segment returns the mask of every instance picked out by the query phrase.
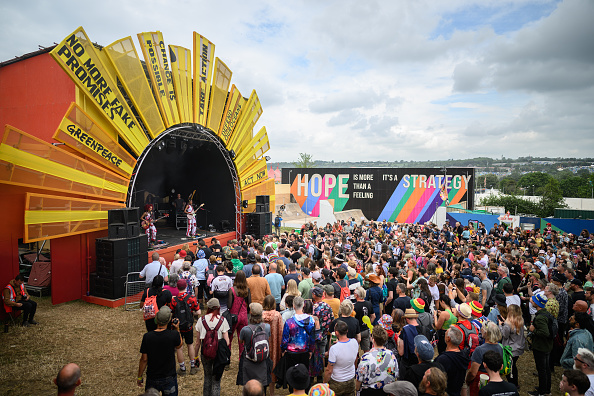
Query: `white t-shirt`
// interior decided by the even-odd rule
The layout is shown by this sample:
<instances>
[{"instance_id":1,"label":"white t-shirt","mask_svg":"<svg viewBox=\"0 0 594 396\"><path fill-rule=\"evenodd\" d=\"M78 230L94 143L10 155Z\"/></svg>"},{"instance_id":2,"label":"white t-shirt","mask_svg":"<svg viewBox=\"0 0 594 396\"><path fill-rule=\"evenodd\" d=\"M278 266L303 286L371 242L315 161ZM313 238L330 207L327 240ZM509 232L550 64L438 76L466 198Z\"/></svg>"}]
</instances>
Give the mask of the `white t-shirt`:
<instances>
[{"instance_id":1,"label":"white t-shirt","mask_svg":"<svg viewBox=\"0 0 594 396\"><path fill-rule=\"evenodd\" d=\"M354 339L350 339L345 342L338 342L330 347L328 361L334 365L333 371L331 377L334 381L343 382L353 379L355 376L355 368L354 364L358 354L359 346L358 342Z\"/></svg>"},{"instance_id":2,"label":"white t-shirt","mask_svg":"<svg viewBox=\"0 0 594 396\"><path fill-rule=\"evenodd\" d=\"M220 318L222 318L223 322L219 328L218 332L218 338L219 340L223 338L223 334L230 330L229 324L228 324L226 319L221 317L212 319L213 314L208 314L204 316L207 325L209 329L214 329L218 323ZM195 327L200 336L200 339L205 339L207 331L204 327L202 318L199 318L197 322Z\"/></svg>"},{"instance_id":3,"label":"white t-shirt","mask_svg":"<svg viewBox=\"0 0 594 396\"><path fill-rule=\"evenodd\" d=\"M590 381L590 385L591 384L590 388L586 391L585 396L594 396L594 374L591 374L587 375Z\"/></svg>"},{"instance_id":4,"label":"white t-shirt","mask_svg":"<svg viewBox=\"0 0 594 396\"><path fill-rule=\"evenodd\" d=\"M506 303L508 307L513 304L520 306L521 306L521 300L519 296L517 295L514 295L510 296L506 296Z\"/></svg>"}]
</instances>

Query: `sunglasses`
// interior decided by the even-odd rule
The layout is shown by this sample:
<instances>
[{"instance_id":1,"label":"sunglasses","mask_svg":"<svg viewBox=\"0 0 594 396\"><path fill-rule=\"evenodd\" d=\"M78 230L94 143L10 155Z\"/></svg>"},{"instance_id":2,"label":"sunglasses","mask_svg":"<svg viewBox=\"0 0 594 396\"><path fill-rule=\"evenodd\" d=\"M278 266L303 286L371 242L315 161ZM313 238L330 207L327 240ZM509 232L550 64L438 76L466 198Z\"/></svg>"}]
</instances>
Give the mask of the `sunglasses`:
<instances>
[{"instance_id":1,"label":"sunglasses","mask_svg":"<svg viewBox=\"0 0 594 396\"><path fill-rule=\"evenodd\" d=\"M586 364L587 366L587 363L580 359L576 356L575 358L574 356L574 360L575 360L583 364Z\"/></svg>"}]
</instances>

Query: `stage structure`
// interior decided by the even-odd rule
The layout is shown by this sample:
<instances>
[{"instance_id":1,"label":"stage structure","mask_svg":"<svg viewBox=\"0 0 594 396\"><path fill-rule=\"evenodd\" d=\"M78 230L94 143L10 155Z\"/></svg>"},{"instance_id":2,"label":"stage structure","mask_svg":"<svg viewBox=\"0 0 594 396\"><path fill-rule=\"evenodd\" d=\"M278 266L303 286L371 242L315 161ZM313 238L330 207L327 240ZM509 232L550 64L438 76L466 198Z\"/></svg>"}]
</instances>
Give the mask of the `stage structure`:
<instances>
[{"instance_id":1,"label":"stage structure","mask_svg":"<svg viewBox=\"0 0 594 396\"><path fill-rule=\"evenodd\" d=\"M234 222L237 238L244 228L243 213L256 211L256 196L268 195L274 208L274 181L267 178L265 154L270 147L265 126L253 133L263 110L255 90L246 99L231 82L232 72L222 60L214 56L215 44L194 31L192 49L166 44L161 31L138 33L139 48L129 36L102 47L93 43L81 26L53 48L0 64L0 88L4 99L0 99L0 122L6 125L0 146L0 183L4 184L0 197L0 203L13 206L10 218L16 229L0 229L0 247L8 249L2 258L11 263L0 271L0 282L6 282L14 276L18 267L17 241L30 242L52 240L52 265L54 274L67 274L66 266L81 265L72 274L81 278L80 294L84 295L96 238L106 236L108 210L129 206L142 206L150 195L172 196L173 189L209 209L208 222ZM56 289L72 289L72 285L52 275L53 297ZM59 262L68 256L62 249L77 244L77 257ZM58 303L81 297L72 294L53 299ZM54 133L50 136L46 130L48 118L54 121ZM46 60L48 50L55 63L49 65ZM33 107L30 101L44 100ZM34 87L33 81L40 82L41 88ZM63 71L55 70L56 62Z\"/></svg>"},{"instance_id":2,"label":"stage structure","mask_svg":"<svg viewBox=\"0 0 594 396\"><path fill-rule=\"evenodd\" d=\"M319 216L319 202L325 200L330 202L335 212L353 209L361 209L364 215L369 219L402 223L425 222L431 220L439 206L459 204L469 209L474 208L474 168L468 168L351 168L282 168L282 184L290 184L291 195L299 205L303 212L311 216Z\"/></svg>"}]
</instances>

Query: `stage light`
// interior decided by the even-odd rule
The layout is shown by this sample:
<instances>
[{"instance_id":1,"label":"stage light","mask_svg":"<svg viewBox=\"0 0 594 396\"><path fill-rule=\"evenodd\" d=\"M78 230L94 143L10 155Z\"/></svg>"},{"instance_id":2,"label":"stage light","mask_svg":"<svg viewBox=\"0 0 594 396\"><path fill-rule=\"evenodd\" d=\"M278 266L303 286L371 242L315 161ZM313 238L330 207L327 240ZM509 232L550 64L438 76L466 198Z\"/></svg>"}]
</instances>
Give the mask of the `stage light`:
<instances>
[{"instance_id":1,"label":"stage light","mask_svg":"<svg viewBox=\"0 0 594 396\"><path fill-rule=\"evenodd\" d=\"M242 202L242 206L243 208L247 208L248 206L248 200L243 200Z\"/></svg>"},{"instance_id":2,"label":"stage light","mask_svg":"<svg viewBox=\"0 0 594 396\"><path fill-rule=\"evenodd\" d=\"M234 159L236 155L234 150L230 150L229 153L229 154L232 160L233 159Z\"/></svg>"},{"instance_id":3,"label":"stage light","mask_svg":"<svg viewBox=\"0 0 594 396\"><path fill-rule=\"evenodd\" d=\"M267 156L265 156L265 160L268 161L272 160L271 159L271 157Z\"/></svg>"},{"instance_id":4,"label":"stage light","mask_svg":"<svg viewBox=\"0 0 594 396\"><path fill-rule=\"evenodd\" d=\"M157 147L159 151L162 151L165 147L165 141L161 140L158 144Z\"/></svg>"}]
</instances>

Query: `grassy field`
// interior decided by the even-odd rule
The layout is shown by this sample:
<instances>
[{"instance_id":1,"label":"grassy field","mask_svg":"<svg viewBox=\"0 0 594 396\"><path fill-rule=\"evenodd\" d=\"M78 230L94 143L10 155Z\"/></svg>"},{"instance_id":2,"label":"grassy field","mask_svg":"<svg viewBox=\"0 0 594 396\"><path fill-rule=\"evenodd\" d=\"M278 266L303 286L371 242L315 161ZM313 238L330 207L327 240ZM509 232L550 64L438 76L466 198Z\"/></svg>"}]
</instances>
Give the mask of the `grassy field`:
<instances>
[{"instance_id":1,"label":"grassy field","mask_svg":"<svg viewBox=\"0 0 594 396\"><path fill-rule=\"evenodd\" d=\"M82 368L82 384L77 390L78 395L137 395L143 392L136 384L140 344L145 330L141 313L137 311L126 311L122 308L111 309L79 301L52 306L50 297L34 298L39 303L36 320L41 324L27 328L11 326L8 333L1 333L0 340L0 395L51 395L57 393L53 381L59 369L66 363L75 362ZM532 355L529 351L519 359L521 392L523 396L536 385ZM233 344L233 353L231 369L225 372L222 379L222 396L240 395L241 388L235 385L238 349L236 340ZM201 368L197 375L179 378L180 395L202 394L203 372ZM559 395L558 386L562 370L558 367L552 379L553 395ZM276 390L275 395L288 395L286 390Z\"/></svg>"}]
</instances>

